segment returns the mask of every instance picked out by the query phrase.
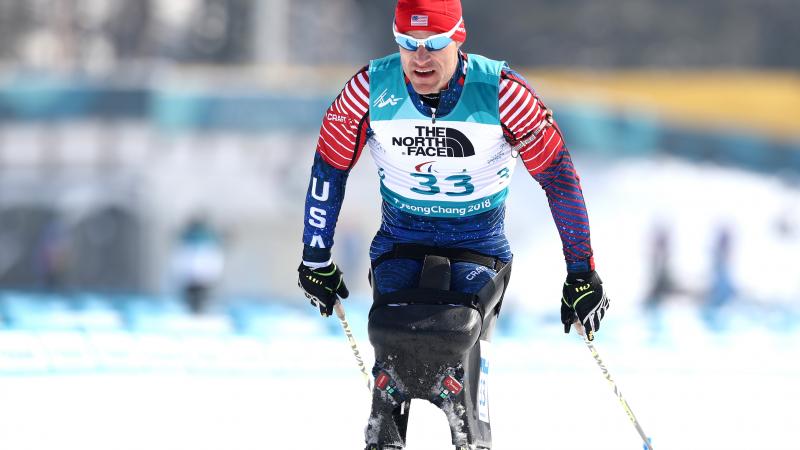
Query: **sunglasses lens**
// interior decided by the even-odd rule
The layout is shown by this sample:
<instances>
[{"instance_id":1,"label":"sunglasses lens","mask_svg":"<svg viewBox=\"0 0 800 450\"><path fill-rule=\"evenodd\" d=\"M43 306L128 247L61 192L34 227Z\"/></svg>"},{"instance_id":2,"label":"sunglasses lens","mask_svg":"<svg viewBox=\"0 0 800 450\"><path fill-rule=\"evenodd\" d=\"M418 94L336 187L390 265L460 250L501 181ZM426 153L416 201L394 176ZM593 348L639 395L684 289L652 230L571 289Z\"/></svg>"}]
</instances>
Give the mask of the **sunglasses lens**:
<instances>
[{"instance_id":1,"label":"sunglasses lens","mask_svg":"<svg viewBox=\"0 0 800 450\"><path fill-rule=\"evenodd\" d=\"M441 50L448 46L452 42L453 42L451 38L442 36L443 37L436 37L432 39L428 39L424 41L425 48L430 51L436 51ZM419 45L417 40L400 35L397 35L395 39L398 45L409 51L416 51Z\"/></svg>"},{"instance_id":2,"label":"sunglasses lens","mask_svg":"<svg viewBox=\"0 0 800 450\"><path fill-rule=\"evenodd\" d=\"M397 36L395 39L398 45L409 51L415 51L418 49L418 45L416 41L407 38L402 36Z\"/></svg>"},{"instance_id":3,"label":"sunglasses lens","mask_svg":"<svg viewBox=\"0 0 800 450\"><path fill-rule=\"evenodd\" d=\"M433 51L441 50L448 46L452 42L451 38L442 36L444 37L439 37L431 39L426 40L425 45L426 49Z\"/></svg>"}]
</instances>

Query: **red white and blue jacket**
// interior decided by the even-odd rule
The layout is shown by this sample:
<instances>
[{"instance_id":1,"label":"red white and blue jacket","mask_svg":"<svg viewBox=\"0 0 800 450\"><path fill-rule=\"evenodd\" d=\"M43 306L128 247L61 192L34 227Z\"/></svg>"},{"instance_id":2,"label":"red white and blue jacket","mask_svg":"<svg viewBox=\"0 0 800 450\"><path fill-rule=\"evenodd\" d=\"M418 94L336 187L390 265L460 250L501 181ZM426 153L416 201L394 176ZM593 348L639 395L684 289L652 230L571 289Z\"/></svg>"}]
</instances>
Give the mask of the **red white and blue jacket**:
<instances>
[{"instance_id":1,"label":"red white and blue jacket","mask_svg":"<svg viewBox=\"0 0 800 450\"><path fill-rule=\"evenodd\" d=\"M579 180L560 130L549 110L522 76L504 65L500 75L498 100L501 124L505 140L515 149L528 172L545 190L553 218L560 236L568 272L594 271L588 217ZM330 261L335 227L343 200L347 176L358 160L372 132L370 125L370 75L368 65L353 76L327 110L322 123L306 201L303 241L304 245L303 260L307 265L316 266L326 265ZM504 210L502 206L476 216L462 217L419 217L400 210L384 201L381 227L370 250L372 260L389 250L393 242L414 242L464 247L505 260L511 259L511 252L503 232ZM447 89L441 92L436 116L444 116L453 108L460 97L466 76L468 55L460 52L459 65ZM433 111L419 98L406 78L407 92L417 108L431 117Z\"/></svg>"}]
</instances>

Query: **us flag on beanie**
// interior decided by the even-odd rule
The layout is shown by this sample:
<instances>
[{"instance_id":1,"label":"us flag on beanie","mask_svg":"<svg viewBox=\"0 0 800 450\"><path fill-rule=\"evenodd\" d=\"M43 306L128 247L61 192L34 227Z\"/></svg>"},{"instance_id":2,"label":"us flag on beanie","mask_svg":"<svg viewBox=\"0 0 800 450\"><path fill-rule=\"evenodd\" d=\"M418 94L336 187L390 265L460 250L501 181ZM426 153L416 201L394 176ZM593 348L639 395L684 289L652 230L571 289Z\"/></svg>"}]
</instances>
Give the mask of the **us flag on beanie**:
<instances>
[{"instance_id":1,"label":"us flag on beanie","mask_svg":"<svg viewBox=\"0 0 800 450\"><path fill-rule=\"evenodd\" d=\"M424 26L422 27L428 26L428 16L426 15L413 15L411 16L410 25L413 26Z\"/></svg>"}]
</instances>

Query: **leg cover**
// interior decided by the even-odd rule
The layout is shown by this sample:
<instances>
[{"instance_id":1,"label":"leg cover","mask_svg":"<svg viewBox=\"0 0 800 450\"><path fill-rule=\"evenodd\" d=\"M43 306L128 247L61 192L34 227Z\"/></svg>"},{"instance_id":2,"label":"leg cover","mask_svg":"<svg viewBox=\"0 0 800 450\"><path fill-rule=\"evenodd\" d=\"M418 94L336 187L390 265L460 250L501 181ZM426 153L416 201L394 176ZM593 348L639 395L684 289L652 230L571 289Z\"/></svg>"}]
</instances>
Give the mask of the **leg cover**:
<instances>
[{"instance_id":1,"label":"leg cover","mask_svg":"<svg viewBox=\"0 0 800 450\"><path fill-rule=\"evenodd\" d=\"M488 344L508 277L508 270L500 270L494 281L476 296L486 308L453 304L433 304L435 299L421 299L374 308L369 319L369 339L375 349L374 384L372 409L366 431L367 449L404 448L406 441L406 430L411 399L426 399L438 406L447 416L454 446L466 449L491 448L491 433L488 414L488 401L484 383L489 364L481 354ZM450 285L441 280L437 284L435 277L449 277L449 261L445 258L436 265L427 260L420 281L420 286L430 290ZM418 297L422 291L418 289L408 291Z\"/></svg>"}]
</instances>

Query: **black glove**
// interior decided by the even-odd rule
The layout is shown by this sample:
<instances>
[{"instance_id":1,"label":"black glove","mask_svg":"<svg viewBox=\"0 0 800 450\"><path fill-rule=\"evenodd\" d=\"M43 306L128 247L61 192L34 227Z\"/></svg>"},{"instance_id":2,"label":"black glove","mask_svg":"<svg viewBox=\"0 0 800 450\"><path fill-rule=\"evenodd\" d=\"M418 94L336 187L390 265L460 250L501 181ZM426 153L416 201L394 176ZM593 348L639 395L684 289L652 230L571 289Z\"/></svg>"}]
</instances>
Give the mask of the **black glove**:
<instances>
[{"instance_id":1,"label":"black glove","mask_svg":"<svg viewBox=\"0 0 800 450\"><path fill-rule=\"evenodd\" d=\"M561 320L564 325L564 333L569 333L570 328L576 317L583 326L587 337L590 341L594 339L594 333L599 330L600 322L605 315L609 305L609 300L605 294L601 280L595 271L569 274L563 288L563 294L561 308Z\"/></svg>"},{"instance_id":2,"label":"black glove","mask_svg":"<svg viewBox=\"0 0 800 450\"><path fill-rule=\"evenodd\" d=\"M322 316L326 317L331 315L335 304L339 296L343 298L348 298L349 292L344 282L342 273L336 265L332 263L325 267L314 269L308 267L301 263L298 269L299 274L298 285L304 292L305 296L309 299L311 304L318 307Z\"/></svg>"}]
</instances>

